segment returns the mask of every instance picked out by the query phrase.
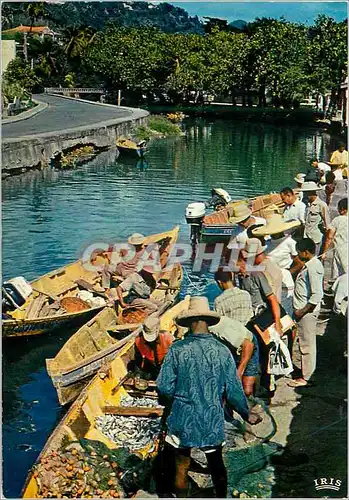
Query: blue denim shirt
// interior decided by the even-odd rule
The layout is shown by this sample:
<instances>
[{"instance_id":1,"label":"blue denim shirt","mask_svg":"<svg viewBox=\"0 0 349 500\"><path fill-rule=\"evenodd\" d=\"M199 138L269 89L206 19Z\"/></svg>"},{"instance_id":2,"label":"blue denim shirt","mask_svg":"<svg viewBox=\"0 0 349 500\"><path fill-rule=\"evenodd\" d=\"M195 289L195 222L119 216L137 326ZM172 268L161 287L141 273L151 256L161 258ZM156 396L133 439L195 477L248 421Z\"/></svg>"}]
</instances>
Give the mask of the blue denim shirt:
<instances>
[{"instance_id":1,"label":"blue denim shirt","mask_svg":"<svg viewBox=\"0 0 349 500\"><path fill-rule=\"evenodd\" d=\"M243 391L241 383L237 375L235 362L229 350L211 334L196 334L190 333L182 340L175 342L169 349L156 382L160 394L169 397L173 402L167 422L167 433L179 437L179 447L194 447L219 446L224 440L224 418L223 401L224 397L245 420L249 416L249 411L246 398Z\"/></svg>"}]
</instances>

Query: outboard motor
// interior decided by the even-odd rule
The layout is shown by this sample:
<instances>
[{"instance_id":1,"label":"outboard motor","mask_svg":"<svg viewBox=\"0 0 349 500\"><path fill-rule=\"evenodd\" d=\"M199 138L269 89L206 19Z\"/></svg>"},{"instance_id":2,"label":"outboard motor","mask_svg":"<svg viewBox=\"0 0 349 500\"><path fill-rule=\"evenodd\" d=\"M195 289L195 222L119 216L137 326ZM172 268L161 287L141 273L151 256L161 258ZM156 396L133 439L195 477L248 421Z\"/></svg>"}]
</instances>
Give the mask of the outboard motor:
<instances>
[{"instance_id":1,"label":"outboard motor","mask_svg":"<svg viewBox=\"0 0 349 500\"><path fill-rule=\"evenodd\" d=\"M187 223L191 226L191 234L190 236L192 244L195 245L199 240L200 233L202 225L203 220L205 215L205 211L206 207L204 202L195 202L189 204L186 208L186 219Z\"/></svg>"},{"instance_id":2,"label":"outboard motor","mask_svg":"<svg viewBox=\"0 0 349 500\"><path fill-rule=\"evenodd\" d=\"M2 295L3 297L2 302L3 308L5 307L8 311L8 308L16 309L22 306L26 301L33 291L32 286L22 277L17 277L3 283L2 290Z\"/></svg>"},{"instance_id":3,"label":"outboard motor","mask_svg":"<svg viewBox=\"0 0 349 500\"><path fill-rule=\"evenodd\" d=\"M231 203L231 198L229 194L224 189L220 188L213 188L211 191L211 199L206 202L206 206L209 207L213 207L215 210L218 206L222 206L225 207L230 201Z\"/></svg>"}]
</instances>

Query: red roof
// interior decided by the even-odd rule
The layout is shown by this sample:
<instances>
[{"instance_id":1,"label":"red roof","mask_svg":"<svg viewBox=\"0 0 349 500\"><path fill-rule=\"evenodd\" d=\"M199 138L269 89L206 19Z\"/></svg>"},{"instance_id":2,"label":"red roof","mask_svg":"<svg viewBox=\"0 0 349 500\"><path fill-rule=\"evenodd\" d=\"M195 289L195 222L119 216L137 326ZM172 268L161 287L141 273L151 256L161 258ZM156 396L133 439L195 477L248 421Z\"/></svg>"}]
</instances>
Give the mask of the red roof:
<instances>
[{"instance_id":1,"label":"red roof","mask_svg":"<svg viewBox=\"0 0 349 500\"><path fill-rule=\"evenodd\" d=\"M50 34L54 32L47 26L31 26L33 27L20 25L14 28L6 30L2 32L3 34L20 33L30 33L43 34L48 33Z\"/></svg>"}]
</instances>

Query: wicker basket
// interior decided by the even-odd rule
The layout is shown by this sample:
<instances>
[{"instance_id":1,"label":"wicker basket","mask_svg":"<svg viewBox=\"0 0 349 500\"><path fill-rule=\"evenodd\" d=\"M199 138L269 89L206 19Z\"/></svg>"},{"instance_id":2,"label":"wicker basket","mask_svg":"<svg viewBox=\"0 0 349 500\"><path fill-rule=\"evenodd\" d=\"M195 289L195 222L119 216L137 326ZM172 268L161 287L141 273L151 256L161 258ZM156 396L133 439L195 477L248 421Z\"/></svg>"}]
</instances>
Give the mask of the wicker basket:
<instances>
[{"instance_id":1,"label":"wicker basket","mask_svg":"<svg viewBox=\"0 0 349 500\"><path fill-rule=\"evenodd\" d=\"M148 315L148 313L145 309L133 307L126 307L119 315L119 323L122 324L126 324L143 323L145 319Z\"/></svg>"},{"instance_id":2,"label":"wicker basket","mask_svg":"<svg viewBox=\"0 0 349 500\"><path fill-rule=\"evenodd\" d=\"M77 297L66 297L60 300L60 306L65 309L68 313L72 313L82 311L91 308L89 304L81 299Z\"/></svg>"}]
</instances>

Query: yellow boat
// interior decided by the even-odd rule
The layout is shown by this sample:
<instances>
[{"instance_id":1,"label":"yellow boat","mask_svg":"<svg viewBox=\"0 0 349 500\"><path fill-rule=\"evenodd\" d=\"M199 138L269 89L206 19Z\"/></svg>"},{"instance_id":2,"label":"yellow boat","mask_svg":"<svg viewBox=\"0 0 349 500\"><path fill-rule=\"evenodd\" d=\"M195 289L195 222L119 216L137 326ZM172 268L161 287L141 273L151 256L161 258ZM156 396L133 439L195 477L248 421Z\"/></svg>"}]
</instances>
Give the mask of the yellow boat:
<instances>
[{"instance_id":1,"label":"yellow boat","mask_svg":"<svg viewBox=\"0 0 349 500\"><path fill-rule=\"evenodd\" d=\"M116 143L117 148L120 154L130 156L136 157L143 158L147 151L146 146L146 141L141 141L137 143L133 140L122 137L120 137Z\"/></svg>"},{"instance_id":2,"label":"yellow boat","mask_svg":"<svg viewBox=\"0 0 349 500\"><path fill-rule=\"evenodd\" d=\"M105 362L114 358L122 347L130 340L136 337L141 328L141 323L132 325L126 324L120 324L120 318L113 308L106 308L85 325L80 328L65 344L54 359L47 359L46 364L48 373L57 391L58 398L61 405L67 404L75 399L89 380ZM152 297L161 303L159 311L160 315L174 304L179 295L179 291L183 276L181 265L177 265L169 272L161 273L161 287L153 290Z\"/></svg>"},{"instance_id":3,"label":"yellow boat","mask_svg":"<svg viewBox=\"0 0 349 500\"><path fill-rule=\"evenodd\" d=\"M80 260L61 268L53 271L31 282L33 292L22 306L12 311L5 313L12 318L2 320L2 333L3 337L29 336L43 334L58 328L64 328L80 326L97 314L105 306L91 307L82 301L77 301L76 296L80 290L86 290L86 285L94 290L101 281L101 274L97 271L88 271L81 260ZM170 231L146 237L144 246L154 243L159 244L161 267L165 266L169 254L178 237L179 227L177 226ZM54 303L61 304L62 299L69 299L74 307L74 299L82 309L71 312L58 311L50 308ZM106 257L98 256L95 263L97 265L104 261ZM96 295L101 294L96 289ZM41 308L40 314L36 312Z\"/></svg>"},{"instance_id":4,"label":"yellow boat","mask_svg":"<svg viewBox=\"0 0 349 500\"><path fill-rule=\"evenodd\" d=\"M120 397L131 392L122 386L127 378L128 370L128 362L134 358L134 340L132 339L122 348L117 357L106 366L101 369L72 405L65 416L51 435L33 467L29 473L22 494L22 498L42 498L41 491L42 483L40 476L40 466L48 463L51 456L61 456L68 444L83 439L93 440L104 444L110 451L119 447L101 432L96 425L96 418L113 412L113 409L120 406ZM178 303L161 316L161 328L176 335L176 326L173 319L182 311L188 309L189 303L189 295L184 300ZM156 442L136 452L144 458L157 452ZM83 492L80 497L88 497Z\"/></svg>"}]
</instances>

